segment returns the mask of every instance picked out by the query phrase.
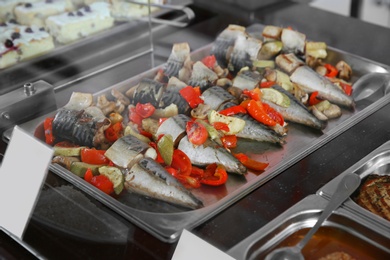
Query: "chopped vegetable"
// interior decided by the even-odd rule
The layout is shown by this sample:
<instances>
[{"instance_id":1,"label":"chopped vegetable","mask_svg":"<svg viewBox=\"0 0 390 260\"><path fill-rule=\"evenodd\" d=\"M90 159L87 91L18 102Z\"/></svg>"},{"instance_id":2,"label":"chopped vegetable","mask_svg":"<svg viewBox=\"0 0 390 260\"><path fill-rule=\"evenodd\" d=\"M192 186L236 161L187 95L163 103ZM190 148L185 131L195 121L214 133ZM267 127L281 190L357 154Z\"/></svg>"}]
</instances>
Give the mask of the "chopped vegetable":
<instances>
[{"instance_id":1,"label":"chopped vegetable","mask_svg":"<svg viewBox=\"0 0 390 260\"><path fill-rule=\"evenodd\" d=\"M141 103L137 103L135 108L135 112L142 118L147 118L151 116L152 116L156 109L155 108L151 103L147 103L143 104Z\"/></svg>"},{"instance_id":2,"label":"chopped vegetable","mask_svg":"<svg viewBox=\"0 0 390 260\"><path fill-rule=\"evenodd\" d=\"M309 100L309 105L312 106L317 104L321 102L323 100L321 100L317 98L318 94L318 91L314 91L316 92L311 93Z\"/></svg>"},{"instance_id":3,"label":"chopped vegetable","mask_svg":"<svg viewBox=\"0 0 390 260\"><path fill-rule=\"evenodd\" d=\"M174 148L173 139L171 135L169 134L165 134L167 135L164 135L158 140L157 145L158 151L161 156L163 160L166 165L171 165L172 161L173 154Z\"/></svg>"},{"instance_id":4,"label":"chopped vegetable","mask_svg":"<svg viewBox=\"0 0 390 260\"><path fill-rule=\"evenodd\" d=\"M214 55L211 55L207 56L202 59L202 63L207 67L211 69L215 66L216 62L216 59Z\"/></svg>"},{"instance_id":5,"label":"chopped vegetable","mask_svg":"<svg viewBox=\"0 0 390 260\"><path fill-rule=\"evenodd\" d=\"M327 77L333 78L337 76L338 72L337 68L332 65L328 63L326 63L325 65L324 63L324 67L327 69L327 73L324 75Z\"/></svg>"},{"instance_id":6,"label":"chopped vegetable","mask_svg":"<svg viewBox=\"0 0 390 260\"><path fill-rule=\"evenodd\" d=\"M90 183L91 182L94 175L93 174L91 169L89 168L88 168L85 173L84 176L84 180Z\"/></svg>"},{"instance_id":7,"label":"chopped vegetable","mask_svg":"<svg viewBox=\"0 0 390 260\"><path fill-rule=\"evenodd\" d=\"M199 87L185 86L187 87L182 88L179 92L183 98L187 101L190 107L193 108L197 107L199 104L204 103L203 99L199 96L201 96L200 89Z\"/></svg>"},{"instance_id":8,"label":"chopped vegetable","mask_svg":"<svg viewBox=\"0 0 390 260\"><path fill-rule=\"evenodd\" d=\"M340 85L344 92L349 96L353 95L352 94L352 86L348 84L343 82L339 82Z\"/></svg>"},{"instance_id":9,"label":"chopped vegetable","mask_svg":"<svg viewBox=\"0 0 390 260\"><path fill-rule=\"evenodd\" d=\"M81 159L81 161L90 164L100 165L103 164L107 164L111 161L104 155L106 151L107 150L98 150L94 148L91 149L87 148L83 148L80 153Z\"/></svg>"},{"instance_id":10,"label":"chopped vegetable","mask_svg":"<svg viewBox=\"0 0 390 260\"><path fill-rule=\"evenodd\" d=\"M261 171L265 170L266 168L267 166L268 168L269 163L260 162L252 159L246 155L242 153L236 153L238 154L233 154L243 165L252 170Z\"/></svg>"},{"instance_id":11,"label":"chopped vegetable","mask_svg":"<svg viewBox=\"0 0 390 260\"><path fill-rule=\"evenodd\" d=\"M269 126L274 126L277 124L276 121L271 118L266 112L263 108L262 104L252 99L248 102L246 107L248 112L253 118L262 123Z\"/></svg>"},{"instance_id":12,"label":"chopped vegetable","mask_svg":"<svg viewBox=\"0 0 390 260\"><path fill-rule=\"evenodd\" d=\"M260 83L260 88L269 88L277 83L274 81L264 81Z\"/></svg>"},{"instance_id":13,"label":"chopped vegetable","mask_svg":"<svg viewBox=\"0 0 390 260\"><path fill-rule=\"evenodd\" d=\"M44 126L45 142L50 145L53 145L55 140L54 135L53 137L53 132L52 125L54 118L52 117L47 117L44 122Z\"/></svg>"},{"instance_id":14,"label":"chopped vegetable","mask_svg":"<svg viewBox=\"0 0 390 260\"><path fill-rule=\"evenodd\" d=\"M227 148L235 148L237 145L237 136L235 135L226 135L222 137L221 136L221 140L222 142L224 147Z\"/></svg>"},{"instance_id":15,"label":"chopped vegetable","mask_svg":"<svg viewBox=\"0 0 390 260\"><path fill-rule=\"evenodd\" d=\"M107 166L103 166L99 168L99 173L109 178L109 179L112 183L115 194L119 194L123 191L124 187L124 176L119 168L115 167Z\"/></svg>"},{"instance_id":16,"label":"chopped vegetable","mask_svg":"<svg viewBox=\"0 0 390 260\"><path fill-rule=\"evenodd\" d=\"M203 177L200 181L203 185L204 184L212 186L219 186L225 184L228 178L228 176L224 166L219 164L214 163L207 166Z\"/></svg>"},{"instance_id":17,"label":"chopped vegetable","mask_svg":"<svg viewBox=\"0 0 390 260\"><path fill-rule=\"evenodd\" d=\"M121 122L118 122L109 126L105 131L105 137L108 141L113 142L114 142L122 136L122 133L123 127Z\"/></svg>"},{"instance_id":18,"label":"chopped vegetable","mask_svg":"<svg viewBox=\"0 0 390 260\"><path fill-rule=\"evenodd\" d=\"M192 165L190 160L188 156L182 151L178 149L175 149L173 153L172 162L170 166L178 171L178 173L182 174L183 175L190 175L190 174L192 170Z\"/></svg>"},{"instance_id":19,"label":"chopped vegetable","mask_svg":"<svg viewBox=\"0 0 390 260\"><path fill-rule=\"evenodd\" d=\"M103 175L96 175L98 176L93 176L90 183L102 191L107 194L112 194L114 191L114 186L113 184L107 176Z\"/></svg>"},{"instance_id":20,"label":"chopped vegetable","mask_svg":"<svg viewBox=\"0 0 390 260\"><path fill-rule=\"evenodd\" d=\"M223 110L219 111L219 113L226 116L230 116L235 115L241 113L247 113L247 112L242 106L238 105L234 106L232 106Z\"/></svg>"},{"instance_id":21,"label":"chopped vegetable","mask_svg":"<svg viewBox=\"0 0 390 260\"><path fill-rule=\"evenodd\" d=\"M290 98L285 94L273 88L263 88L265 89L261 89L262 94L262 98L266 100L270 101L278 105L286 108L290 106Z\"/></svg>"},{"instance_id":22,"label":"chopped vegetable","mask_svg":"<svg viewBox=\"0 0 390 260\"><path fill-rule=\"evenodd\" d=\"M197 145L201 145L207 140L208 136L208 132L205 126L202 124L196 121L188 121L186 125L186 132L189 140L192 144Z\"/></svg>"},{"instance_id":23,"label":"chopped vegetable","mask_svg":"<svg viewBox=\"0 0 390 260\"><path fill-rule=\"evenodd\" d=\"M245 121L241 119L236 117L226 116L221 114L214 110L209 111L208 120L213 126L216 122L223 123L227 125L229 130L227 131L222 130L224 129L220 129L226 134L231 135L239 133L245 126Z\"/></svg>"}]
</instances>

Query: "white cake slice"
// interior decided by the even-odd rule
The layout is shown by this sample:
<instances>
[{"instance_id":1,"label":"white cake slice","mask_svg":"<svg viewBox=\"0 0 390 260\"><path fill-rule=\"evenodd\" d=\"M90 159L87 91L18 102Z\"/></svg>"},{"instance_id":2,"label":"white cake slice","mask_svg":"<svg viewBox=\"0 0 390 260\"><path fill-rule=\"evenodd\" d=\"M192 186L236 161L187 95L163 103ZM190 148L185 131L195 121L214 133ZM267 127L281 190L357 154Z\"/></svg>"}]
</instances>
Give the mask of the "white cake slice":
<instances>
[{"instance_id":1,"label":"white cake slice","mask_svg":"<svg viewBox=\"0 0 390 260\"><path fill-rule=\"evenodd\" d=\"M30 3L40 1L38 0L0 0L0 22L5 22L11 19L13 19L15 18L14 13L14 9L18 4L25 3Z\"/></svg>"},{"instance_id":2,"label":"white cake slice","mask_svg":"<svg viewBox=\"0 0 390 260\"><path fill-rule=\"evenodd\" d=\"M8 67L17 63L17 62L41 55L53 49L54 49L54 43L52 37L45 31L43 29L36 26L27 26L11 24L1 24L0 45L0 69Z\"/></svg>"},{"instance_id":3,"label":"white cake slice","mask_svg":"<svg viewBox=\"0 0 390 260\"><path fill-rule=\"evenodd\" d=\"M124 21L135 19L149 15L149 8L147 5L143 5L131 3L127 2L123 0L110 0L111 4L111 13L114 18L119 21L123 20ZM162 5L166 1L162 0L150 0L151 5L152 4L158 4ZM151 6L150 10L152 14L153 13L161 8ZM136 1L141 3L148 4L148 0L136 0Z\"/></svg>"},{"instance_id":4,"label":"white cake slice","mask_svg":"<svg viewBox=\"0 0 390 260\"><path fill-rule=\"evenodd\" d=\"M62 43L68 43L90 35L111 27L114 25L114 19L111 17L109 4L104 2L97 2L81 8L76 11L66 13L50 17L46 19L46 27L53 37L54 36L57 42Z\"/></svg>"},{"instance_id":5,"label":"white cake slice","mask_svg":"<svg viewBox=\"0 0 390 260\"><path fill-rule=\"evenodd\" d=\"M74 7L71 0L45 0L40 2L28 3L22 4L15 7L14 12L17 22L24 25L35 25L40 27L44 27L46 18L50 16L60 14L66 12L73 11Z\"/></svg>"}]
</instances>

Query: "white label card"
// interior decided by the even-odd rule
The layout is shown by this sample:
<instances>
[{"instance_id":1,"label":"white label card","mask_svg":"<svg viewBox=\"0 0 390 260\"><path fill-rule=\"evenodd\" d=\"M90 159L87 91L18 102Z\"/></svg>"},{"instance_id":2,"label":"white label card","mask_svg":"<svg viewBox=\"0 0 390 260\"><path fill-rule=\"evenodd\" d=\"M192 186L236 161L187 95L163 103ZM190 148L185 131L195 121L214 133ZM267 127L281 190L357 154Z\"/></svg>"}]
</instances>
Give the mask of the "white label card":
<instances>
[{"instance_id":1,"label":"white label card","mask_svg":"<svg viewBox=\"0 0 390 260\"><path fill-rule=\"evenodd\" d=\"M229 260L233 260L235 259L210 244L198 237L188 231L184 229L181 235L177 246L173 255L172 260L191 260L208 259Z\"/></svg>"},{"instance_id":2,"label":"white label card","mask_svg":"<svg viewBox=\"0 0 390 260\"><path fill-rule=\"evenodd\" d=\"M47 174L49 164L51 160L53 153L52 149L29 134L25 132L19 127L15 125L12 135L12 137L7 147L0 169L0 206L1 210L0 219L0 225L21 239L35 204L37 198Z\"/></svg>"}]
</instances>

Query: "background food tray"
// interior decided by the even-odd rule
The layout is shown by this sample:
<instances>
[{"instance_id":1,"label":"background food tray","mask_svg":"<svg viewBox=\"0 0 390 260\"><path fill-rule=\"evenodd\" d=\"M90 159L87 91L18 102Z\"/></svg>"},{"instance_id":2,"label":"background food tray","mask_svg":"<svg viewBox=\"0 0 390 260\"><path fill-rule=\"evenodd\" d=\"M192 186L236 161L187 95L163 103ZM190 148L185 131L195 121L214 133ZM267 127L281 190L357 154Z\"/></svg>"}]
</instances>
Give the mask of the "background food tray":
<instances>
[{"instance_id":1,"label":"background food tray","mask_svg":"<svg viewBox=\"0 0 390 260\"><path fill-rule=\"evenodd\" d=\"M327 219L316 234L303 250L306 259L317 259L335 251L347 253L355 259L387 259L390 253L388 246L390 239L390 231L384 232L381 227L370 221L355 215L351 212L340 207ZM289 242L291 247L300 240L306 232L303 229L312 227L328 203L326 199L316 195L310 195L293 206L262 228L258 230L228 251L227 253L237 259L264 259L267 254L278 247L285 246Z\"/></svg>"},{"instance_id":2,"label":"background food tray","mask_svg":"<svg viewBox=\"0 0 390 260\"><path fill-rule=\"evenodd\" d=\"M356 103L355 111L343 110L343 115L339 118L331 121L323 132L299 125L289 123L286 143L283 147L262 143L241 140L234 152L244 152L256 160L269 162L269 166L262 174L250 172L244 176L230 175L227 183L220 187L203 187L193 190L194 195L203 201L205 206L200 209L187 211L169 204L126 193L122 194L118 199L108 196L78 177L58 165L51 165L49 169L100 201L124 217L163 241L168 242L175 242L184 228L191 229L215 215L280 173L309 154L382 107L389 102L390 97L386 95L388 82L380 76L389 72L389 68L385 65L374 62L333 48L328 48L329 58L326 62L335 63L342 59L350 64L354 72L354 81L360 80L364 86L364 90L371 89L370 93L362 95L362 89L353 93L360 98ZM153 78L160 66L94 94L96 96L103 94L110 96L110 91L114 88L124 92L144 78ZM42 123L45 117L55 115L51 113L23 124L21 127L43 140L43 128ZM209 54L211 44L192 53L192 60L197 60ZM247 30L261 32L263 25L254 25ZM6 139L10 139L10 130L4 134Z\"/></svg>"},{"instance_id":3,"label":"background food tray","mask_svg":"<svg viewBox=\"0 0 390 260\"><path fill-rule=\"evenodd\" d=\"M390 140L370 153L348 169L321 188L317 193L319 195L325 198L329 198L335 191L338 184L343 176L351 172L358 174L362 180L362 185L364 180L367 176L371 174L384 175L390 175ZM355 214L367 219L377 222L381 227L383 231L386 231L390 236L390 222L387 220L379 216L372 213L359 205L353 200L349 200L344 203L346 208ZM357 195L358 189L351 197L355 197Z\"/></svg>"}]
</instances>

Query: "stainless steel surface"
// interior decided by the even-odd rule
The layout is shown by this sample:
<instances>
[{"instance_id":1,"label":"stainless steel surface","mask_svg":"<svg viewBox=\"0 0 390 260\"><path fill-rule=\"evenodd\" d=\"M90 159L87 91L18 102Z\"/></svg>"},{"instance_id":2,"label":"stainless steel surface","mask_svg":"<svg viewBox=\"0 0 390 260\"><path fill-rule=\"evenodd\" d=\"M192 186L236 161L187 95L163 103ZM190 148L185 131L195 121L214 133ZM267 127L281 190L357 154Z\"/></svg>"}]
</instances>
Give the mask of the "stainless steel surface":
<instances>
[{"instance_id":1,"label":"stainless steel surface","mask_svg":"<svg viewBox=\"0 0 390 260\"><path fill-rule=\"evenodd\" d=\"M299 243L294 246L290 247L285 247L279 248L273 251L267 255L265 259L268 260L274 259L275 260L279 259L290 260L299 259L303 260L304 258L301 251L313 236L318 230L324 222L333 212L335 210L357 189L360 183L360 177L355 174L351 173L344 176L339 183L335 191L332 195L328 203L317 220L315 224L306 234L303 239L299 241Z\"/></svg>"},{"instance_id":2,"label":"stainless steel surface","mask_svg":"<svg viewBox=\"0 0 390 260\"><path fill-rule=\"evenodd\" d=\"M284 212L272 221L229 250L227 253L237 259L263 259L270 252L275 249L292 234L302 229L312 227L328 203L327 200L316 195L310 195ZM388 247L390 240L390 232L385 232L374 222L357 216L341 207L336 210L324 224L325 227L333 227L354 237L358 237L361 242L357 248L352 244L347 247L356 249L354 258L359 259L384 259L390 255L390 250ZM314 259L315 253L318 259L318 252L321 252L321 247L327 247L326 243L318 244L317 253L314 248L309 253L313 255L304 255L310 259ZM346 248L338 247L336 243L340 243L335 237L334 242L340 251ZM366 251L367 247L363 245L368 244L372 246L371 251ZM340 241L347 244L349 241Z\"/></svg>"},{"instance_id":3,"label":"stainless steel surface","mask_svg":"<svg viewBox=\"0 0 390 260\"><path fill-rule=\"evenodd\" d=\"M31 120L31 119L57 109L56 101L53 86L43 81L36 81L38 82L27 83L22 87L6 94L0 96L0 132L1 132L17 124Z\"/></svg>"},{"instance_id":4,"label":"stainless steel surface","mask_svg":"<svg viewBox=\"0 0 390 260\"><path fill-rule=\"evenodd\" d=\"M270 164L264 173L260 174L250 172L244 176L231 176L225 187L213 189L211 197L209 190L201 189L194 190L194 194L203 201L205 207L201 209L192 211L185 211L179 210L174 207L156 202L145 203L145 198L129 199L124 195L117 200L104 194L58 165L52 165L51 169L59 175L98 199L129 220L143 228L163 241L172 242L177 240L183 228L189 229L193 228L214 216L255 189L276 176L289 167L351 127L389 102L390 97L385 95L372 100L368 98L358 103L354 111L344 110L341 118L331 121L323 132L296 125L290 124L287 139L287 144L282 147L276 147L272 145L245 141L241 141L235 152L244 152L261 161L266 161ZM330 48L329 51L331 59L343 59L350 62L352 66L356 68L354 81L366 74L380 72L388 72L387 66L352 55L342 51ZM136 84L143 78L152 78L160 67L157 67L94 94L96 95L109 94L112 88L124 92ZM42 139L42 121L47 115L25 123L22 127L33 134L38 134ZM192 54L192 60L197 60L209 54L211 44L196 51ZM262 26L258 24L250 27L250 30L261 30ZM330 63L335 63L339 60L326 60Z\"/></svg>"},{"instance_id":5,"label":"stainless steel surface","mask_svg":"<svg viewBox=\"0 0 390 260\"><path fill-rule=\"evenodd\" d=\"M355 172L362 180L366 177L371 174L388 175L390 174L389 167L390 169L390 141L388 141L370 153L362 159L353 165L347 170L327 184L316 193L325 198L329 198L335 192L337 184L339 183L341 178L349 172ZM361 207L356 203L352 200L348 200L345 204L346 208L355 214L367 219L373 220L380 224L383 230L390 233L390 222L380 217Z\"/></svg>"}]
</instances>

